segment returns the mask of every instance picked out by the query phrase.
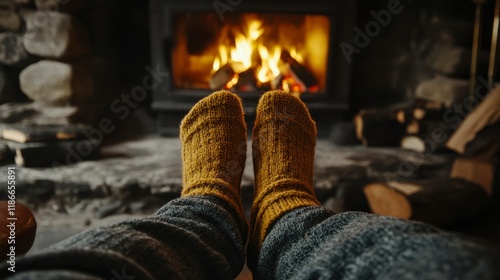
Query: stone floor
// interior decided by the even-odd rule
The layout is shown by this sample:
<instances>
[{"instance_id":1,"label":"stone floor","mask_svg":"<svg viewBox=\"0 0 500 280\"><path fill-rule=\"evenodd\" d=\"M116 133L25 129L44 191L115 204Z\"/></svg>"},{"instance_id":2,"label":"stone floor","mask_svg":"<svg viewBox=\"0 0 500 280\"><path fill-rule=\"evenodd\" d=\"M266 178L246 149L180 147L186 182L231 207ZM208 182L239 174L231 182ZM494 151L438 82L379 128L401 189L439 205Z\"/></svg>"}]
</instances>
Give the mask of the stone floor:
<instances>
[{"instance_id":1,"label":"stone floor","mask_svg":"<svg viewBox=\"0 0 500 280\"><path fill-rule=\"evenodd\" d=\"M35 252L69 236L89 228L127 219L151 214L163 204L179 195L182 186L181 173L180 143L178 139L151 135L141 138L103 146L100 160L83 162L70 166L63 166L55 168L30 168L16 167L17 175L17 198L34 209L38 224L37 238L30 253ZM454 156L447 154L424 156L406 150L357 147L340 147L332 144L327 140L321 139L317 142L315 164L315 189L319 199L324 205L338 212L349 210L366 210L354 208L363 206L345 204L340 193L340 186L352 184L362 184L368 180L386 180L392 178L406 180L447 176ZM251 152L249 148L247 155L247 161L242 182L242 191L246 214L249 212L254 183ZM500 237L500 223L492 223L489 219L484 223L475 224L476 232L467 227L456 227L457 231L468 232L490 240L494 234ZM0 172L0 182L6 182L6 172ZM490 225L486 230L482 224Z\"/></svg>"}]
</instances>

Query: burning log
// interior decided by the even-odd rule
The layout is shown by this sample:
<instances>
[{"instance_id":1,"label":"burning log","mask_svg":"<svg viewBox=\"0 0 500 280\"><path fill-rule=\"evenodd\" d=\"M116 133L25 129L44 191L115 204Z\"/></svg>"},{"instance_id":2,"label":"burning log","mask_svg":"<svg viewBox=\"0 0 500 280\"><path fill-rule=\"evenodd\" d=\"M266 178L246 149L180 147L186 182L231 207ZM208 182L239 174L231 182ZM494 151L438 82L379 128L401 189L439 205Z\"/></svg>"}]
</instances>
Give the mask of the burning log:
<instances>
[{"instance_id":1,"label":"burning log","mask_svg":"<svg viewBox=\"0 0 500 280\"><path fill-rule=\"evenodd\" d=\"M257 89L256 76L256 72L254 67L253 67L239 74L238 80L235 86L239 91L253 91Z\"/></svg>"},{"instance_id":2,"label":"burning log","mask_svg":"<svg viewBox=\"0 0 500 280\"><path fill-rule=\"evenodd\" d=\"M291 56L290 53L285 50L284 49L281 53L281 60L288 64L289 66L289 71L294 77L299 82L303 83L307 89L308 88L314 86L318 84L318 82L314 75L307 69Z\"/></svg>"},{"instance_id":3,"label":"burning log","mask_svg":"<svg viewBox=\"0 0 500 280\"><path fill-rule=\"evenodd\" d=\"M225 65L218 69L211 78L209 84L210 89L213 90L217 90L226 88L227 86L237 75L229 64L225 64Z\"/></svg>"}]
</instances>

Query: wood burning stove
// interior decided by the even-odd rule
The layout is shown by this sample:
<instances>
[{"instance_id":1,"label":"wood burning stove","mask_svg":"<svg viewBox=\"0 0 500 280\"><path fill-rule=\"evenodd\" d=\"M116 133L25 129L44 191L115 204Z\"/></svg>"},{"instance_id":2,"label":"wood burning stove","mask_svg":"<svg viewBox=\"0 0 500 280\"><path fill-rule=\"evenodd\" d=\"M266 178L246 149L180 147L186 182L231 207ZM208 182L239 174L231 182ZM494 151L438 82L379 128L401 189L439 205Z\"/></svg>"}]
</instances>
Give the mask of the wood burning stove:
<instances>
[{"instance_id":1,"label":"wood burning stove","mask_svg":"<svg viewBox=\"0 0 500 280\"><path fill-rule=\"evenodd\" d=\"M352 41L352 31L355 24L355 1L286 1L280 0L266 1L220 0L209 1L195 0L176 1L170 0L151 0L150 9L152 64L160 69L169 73L169 82L153 91L153 108L158 114L158 124L161 135L177 135L180 120L198 100L219 89L231 90L243 97L246 116L251 124L258 98L267 90L280 89L300 97L307 104L321 131L340 118L347 109L350 80L350 65L343 56L339 43Z\"/></svg>"}]
</instances>

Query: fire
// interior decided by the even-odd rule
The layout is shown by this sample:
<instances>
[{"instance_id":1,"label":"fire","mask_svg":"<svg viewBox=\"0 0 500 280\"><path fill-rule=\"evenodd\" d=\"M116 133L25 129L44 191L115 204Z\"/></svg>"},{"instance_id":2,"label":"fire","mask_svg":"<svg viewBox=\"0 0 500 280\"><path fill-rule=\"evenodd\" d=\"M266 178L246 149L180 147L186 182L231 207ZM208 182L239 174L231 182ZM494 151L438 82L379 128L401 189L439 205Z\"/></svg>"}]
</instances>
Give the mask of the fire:
<instances>
[{"instance_id":1,"label":"fire","mask_svg":"<svg viewBox=\"0 0 500 280\"><path fill-rule=\"evenodd\" d=\"M226 90L237 86L240 74L249 71L254 71L255 81L259 86L264 85L270 88L281 89L290 92L303 92L308 89L304 84L294 73L290 73L290 67L288 62L283 61L282 56L283 51L286 51L297 63L301 64L304 62L303 55L293 47L287 50L276 43L266 42L263 38L265 30L262 20L256 19L251 19L246 22L246 28L239 29L233 28L234 45L230 46L220 45L218 48L218 53L213 62L212 73L214 73L226 65L229 65L234 72L233 76L228 76L229 81L225 85Z\"/></svg>"},{"instance_id":2,"label":"fire","mask_svg":"<svg viewBox=\"0 0 500 280\"><path fill-rule=\"evenodd\" d=\"M272 55L270 55L268 49L260 44L258 50L261 60L262 60L260 68L257 75L257 79L262 83L270 82L280 75L279 63L281 54L281 47L275 45L274 50Z\"/></svg>"}]
</instances>

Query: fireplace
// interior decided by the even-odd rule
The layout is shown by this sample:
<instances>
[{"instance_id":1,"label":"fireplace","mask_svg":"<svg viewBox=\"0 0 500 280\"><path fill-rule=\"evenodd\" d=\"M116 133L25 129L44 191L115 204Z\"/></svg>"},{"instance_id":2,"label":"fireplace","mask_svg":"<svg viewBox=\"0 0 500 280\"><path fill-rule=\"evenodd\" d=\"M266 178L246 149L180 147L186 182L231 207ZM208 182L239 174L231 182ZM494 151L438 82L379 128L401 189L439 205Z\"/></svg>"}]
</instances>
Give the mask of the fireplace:
<instances>
[{"instance_id":1,"label":"fireplace","mask_svg":"<svg viewBox=\"0 0 500 280\"><path fill-rule=\"evenodd\" d=\"M154 89L152 107L157 113L159 130L162 135L177 135L180 120L197 101L214 91L222 89L230 90L242 97L249 125L253 120L256 105L259 97L268 90L279 89L299 97L306 103L322 134L327 133L330 126L344 115L348 108L348 97L350 85L350 66L339 47L339 43L352 41L352 30L355 24L355 1L331 1L327 3L304 1L284 1L280 0L266 1L223 0L207 1L196 0L178 1L152 0L150 4L151 46L152 65L169 73L168 81L164 86Z\"/></svg>"}]
</instances>

